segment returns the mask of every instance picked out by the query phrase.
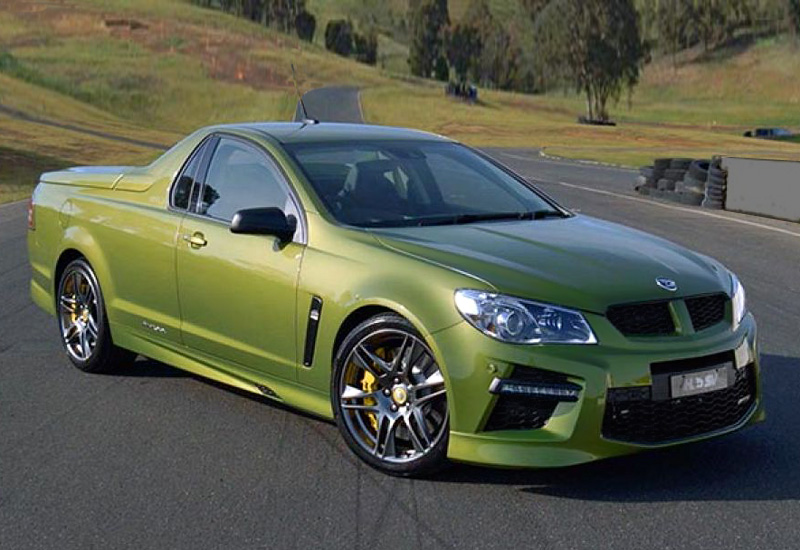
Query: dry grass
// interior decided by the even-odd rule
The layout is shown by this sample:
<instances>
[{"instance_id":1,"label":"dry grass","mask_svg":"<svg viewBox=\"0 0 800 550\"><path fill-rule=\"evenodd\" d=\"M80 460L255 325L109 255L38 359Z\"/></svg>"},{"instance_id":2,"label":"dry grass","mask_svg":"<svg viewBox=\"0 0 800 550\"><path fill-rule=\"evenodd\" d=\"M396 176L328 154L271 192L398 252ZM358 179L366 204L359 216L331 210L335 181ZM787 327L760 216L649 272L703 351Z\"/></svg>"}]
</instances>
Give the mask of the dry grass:
<instances>
[{"instance_id":1,"label":"dry grass","mask_svg":"<svg viewBox=\"0 0 800 550\"><path fill-rule=\"evenodd\" d=\"M481 104L472 106L444 97L439 84L402 77L329 54L322 48L216 11L204 10L178 0L56 0L41 4L23 0L4 0L0 6L0 50L11 54L0 78L0 104L37 116L98 131L168 145L186 132L207 124L248 120L286 120L293 114L295 103L289 63L297 64L302 89L338 83L362 86L362 105L369 122L421 128L481 146L538 147L552 154L631 165L645 164L658 156L707 156L721 154L800 159L799 145L739 138L744 128L765 125L800 127L800 57L792 42L777 40L709 57L697 52L674 68L670 60L659 60L647 67L630 109L623 103L612 111L620 124L617 128L587 127L574 123L584 104L575 94L551 94L539 97L484 91ZM0 115L0 146L70 163L128 164L148 161L158 152L64 129L46 127ZM327 6L329 16L342 6L360 6L352 0L318 0L309 5ZM399 60L405 55L402 45L382 39L381 45ZM136 27L107 25L109 17L136 20ZM453 19L462 16L466 1L451 2ZM406 0L392 0L387 9L403 14ZM508 0L492 0L496 10L510 9Z\"/></svg>"},{"instance_id":2,"label":"dry grass","mask_svg":"<svg viewBox=\"0 0 800 550\"><path fill-rule=\"evenodd\" d=\"M709 157L715 154L777 158L800 160L800 148L797 144L748 139L718 130L680 125L669 125L642 123L623 123L616 127L596 127L577 124L569 109L562 109L549 98L486 92L480 105L471 105L445 97L439 90L433 89L387 87L370 89L362 92L362 103L367 117L372 121L383 124L414 127L449 136L474 145L542 148L548 154L635 166L650 163L655 156Z\"/></svg>"}]
</instances>

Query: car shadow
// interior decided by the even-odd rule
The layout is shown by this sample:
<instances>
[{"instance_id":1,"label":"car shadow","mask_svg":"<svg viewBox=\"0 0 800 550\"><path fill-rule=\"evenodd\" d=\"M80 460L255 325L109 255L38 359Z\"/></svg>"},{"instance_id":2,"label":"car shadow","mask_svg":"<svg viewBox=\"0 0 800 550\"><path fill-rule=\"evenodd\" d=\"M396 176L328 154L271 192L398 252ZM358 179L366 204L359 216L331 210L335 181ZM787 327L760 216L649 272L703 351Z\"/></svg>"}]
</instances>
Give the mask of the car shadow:
<instances>
[{"instance_id":1,"label":"car shadow","mask_svg":"<svg viewBox=\"0 0 800 550\"><path fill-rule=\"evenodd\" d=\"M500 470L458 465L439 477L439 481L460 483L514 485L525 495L543 495L568 499L608 502L729 501L764 500L795 500L800 498L800 476L795 475L800 459L800 434L794 388L800 387L800 359L765 354L761 357L767 421L734 434L714 440L607 460L569 468L549 470Z\"/></svg>"},{"instance_id":2,"label":"car shadow","mask_svg":"<svg viewBox=\"0 0 800 550\"><path fill-rule=\"evenodd\" d=\"M795 388L800 387L800 358L761 354L762 375L767 412L767 422L718 439L565 468L541 470L508 470L456 464L428 481L435 483L455 483L512 486L523 494L533 497L539 495L569 499L608 502L639 502L795 500L800 498L800 477L795 474L800 459L800 428L794 400ZM114 376L149 377L177 377L190 378L209 386L324 424L328 421L292 408L280 402L183 371L156 361L140 358L134 365L115 372Z\"/></svg>"},{"instance_id":3,"label":"car shadow","mask_svg":"<svg viewBox=\"0 0 800 550\"><path fill-rule=\"evenodd\" d=\"M163 363L139 356L134 363L116 367L112 372L102 375L109 376L113 376L137 378L186 378L192 375L187 372Z\"/></svg>"},{"instance_id":4,"label":"car shadow","mask_svg":"<svg viewBox=\"0 0 800 550\"><path fill-rule=\"evenodd\" d=\"M112 376L140 378L179 378L190 379L219 390L245 398L252 401L295 414L302 417L328 423L327 420L294 408L277 400L201 376L145 357L139 356L133 364L122 367L105 376Z\"/></svg>"}]
</instances>

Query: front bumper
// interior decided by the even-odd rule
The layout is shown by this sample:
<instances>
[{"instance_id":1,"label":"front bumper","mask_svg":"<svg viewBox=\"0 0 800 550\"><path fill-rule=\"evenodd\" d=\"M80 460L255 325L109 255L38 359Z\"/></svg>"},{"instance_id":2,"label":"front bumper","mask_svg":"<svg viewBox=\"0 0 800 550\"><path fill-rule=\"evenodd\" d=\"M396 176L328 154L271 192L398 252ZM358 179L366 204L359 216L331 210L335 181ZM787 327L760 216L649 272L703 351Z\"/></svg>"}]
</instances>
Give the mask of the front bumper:
<instances>
[{"instance_id":1,"label":"front bumper","mask_svg":"<svg viewBox=\"0 0 800 550\"><path fill-rule=\"evenodd\" d=\"M765 416L762 398L755 321L749 314L735 333L727 323L699 333L675 337L627 339L610 331L599 334L600 344L591 346L519 346L500 343L481 334L468 324L463 323L432 335L429 342L442 364L449 387L450 433L448 455L451 460L502 467L561 467L719 436L763 420ZM603 435L603 425L610 388L647 388L653 385L652 364L736 352L739 367L745 362L753 378L755 396L748 404L746 412L730 424L687 437L652 443L617 441ZM568 382L581 387L580 397L575 402L561 401L542 428L487 431L486 426L498 398L489 391L493 380L507 378L526 366L567 376Z\"/></svg>"}]
</instances>

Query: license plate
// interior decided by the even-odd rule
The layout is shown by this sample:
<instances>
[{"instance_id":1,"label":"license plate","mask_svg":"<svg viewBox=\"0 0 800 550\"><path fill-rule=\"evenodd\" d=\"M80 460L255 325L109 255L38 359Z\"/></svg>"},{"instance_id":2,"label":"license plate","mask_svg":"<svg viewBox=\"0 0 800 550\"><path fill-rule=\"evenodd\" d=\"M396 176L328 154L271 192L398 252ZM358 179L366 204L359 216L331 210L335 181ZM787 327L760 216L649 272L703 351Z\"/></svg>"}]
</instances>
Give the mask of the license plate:
<instances>
[{"instance_id":1,"label":"license plate","mask_svg":"<svg viewBox=\"0 0 800 550\"><path fill-rule=\"evenodd\" d=\"M672 398L678 398L706 393L728 388L728 379L729 365L719 367L701 371L670 376Z\"/></svg>"}]
</instances>

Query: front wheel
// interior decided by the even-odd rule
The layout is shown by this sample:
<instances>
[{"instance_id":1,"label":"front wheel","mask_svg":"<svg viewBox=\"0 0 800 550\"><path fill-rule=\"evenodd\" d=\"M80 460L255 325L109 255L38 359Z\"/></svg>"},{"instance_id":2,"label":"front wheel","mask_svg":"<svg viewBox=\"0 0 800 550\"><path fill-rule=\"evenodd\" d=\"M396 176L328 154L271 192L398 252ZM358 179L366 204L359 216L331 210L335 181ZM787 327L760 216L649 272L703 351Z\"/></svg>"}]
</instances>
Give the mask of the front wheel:
<instances>
[{"instance_id":1,"label":"front wheel","mask_svg":"<svg viewBox=\"0 0 800 550\"><path fill-rule=\"evenodd\" d=\"M338 427L349 447L369 465L388 474L407 477L430 475L445 466L448 437L448 408L444 377L430 349L412 325L406 319L394 314L382 314L363 322L348 335L337 352L332 379L332 404Z\"/></svg>"},{"instance_id":2,"label":"front wheel","mask_svg":"<svg viewBox=\"0 0 800 550\"><path fill-rule=\"evenodd\" d=\"M57 308L58 323L63 344L69 358L76 367L86 372L97 373L107 373L131 364L135 359L136 355L113 344L105 310L103 296L95 274L87 261L81 258L70 262L63 271L58 287Z\"/></svg>"}]
</instances>

